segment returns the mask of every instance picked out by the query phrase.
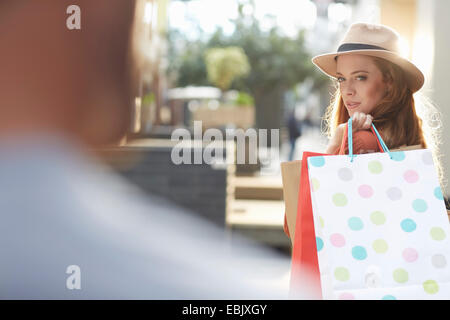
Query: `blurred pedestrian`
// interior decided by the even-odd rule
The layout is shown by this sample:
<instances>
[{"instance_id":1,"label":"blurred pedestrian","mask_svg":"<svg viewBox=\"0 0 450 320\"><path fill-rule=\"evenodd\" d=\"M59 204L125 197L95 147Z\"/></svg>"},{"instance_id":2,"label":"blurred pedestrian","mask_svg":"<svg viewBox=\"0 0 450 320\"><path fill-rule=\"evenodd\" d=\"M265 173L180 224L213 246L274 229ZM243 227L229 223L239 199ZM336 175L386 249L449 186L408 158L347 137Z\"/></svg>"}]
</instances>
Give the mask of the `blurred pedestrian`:
<instances>
[{"instance_id":1,"label":"blurred pedestrian","mask_svg":"<svg viewBox=\"0 0 450 320\"><path fill-rule=\"evenodd\" d=\"M301 124L297 119L295 114L295 110L289 113L287 124L289 136L289 140L290 148L288 160L291 161L294 159L296 144L297 139L301 136L302 132L301 131Z\"/></svg>"}]
</instances>

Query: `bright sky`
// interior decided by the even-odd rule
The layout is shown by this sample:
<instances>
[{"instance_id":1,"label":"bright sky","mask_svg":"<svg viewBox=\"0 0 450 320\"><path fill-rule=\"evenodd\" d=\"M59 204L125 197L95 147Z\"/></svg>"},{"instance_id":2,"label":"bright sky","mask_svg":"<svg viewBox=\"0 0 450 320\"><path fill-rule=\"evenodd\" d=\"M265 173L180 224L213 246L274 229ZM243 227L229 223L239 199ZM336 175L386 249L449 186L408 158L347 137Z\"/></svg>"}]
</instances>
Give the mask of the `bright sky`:
<instances>
[{"instance_id":1,"label":"bright sky","mask_svg":"<svg viewBox=\"0 0 450 320\"><path fill-rule=\"evenodd\" d=\"M173 28L179 29L192 40L198 37L198 32L195 26L199 25L202 30L209 34L215 31L217 26L221 26L226 34L233 33L234 27L230 20L237 18L238 6L238 1L228 0L194 0L186 2L172 0L169 5L169 25ZM255 0L255 15L260 22L263 29L267 30L276 24L287 36L295 36L299 29L312 27L314 25L317 15L315 4L309 0L277 0L275 6L273 0ZM250 5L244 8L244 13L251 14L252 9Z\"/></svg>"}]
</instances>

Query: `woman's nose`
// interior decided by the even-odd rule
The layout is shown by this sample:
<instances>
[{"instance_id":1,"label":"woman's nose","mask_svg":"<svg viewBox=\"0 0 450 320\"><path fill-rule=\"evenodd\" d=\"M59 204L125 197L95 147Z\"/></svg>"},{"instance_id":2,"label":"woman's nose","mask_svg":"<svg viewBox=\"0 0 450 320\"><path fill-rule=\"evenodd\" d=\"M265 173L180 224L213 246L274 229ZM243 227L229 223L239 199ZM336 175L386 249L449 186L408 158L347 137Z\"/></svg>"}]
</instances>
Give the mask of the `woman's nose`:
<instances>
[{"instance_id":1,"label":"woman's nose","mask_svg":"<svg viewBox=\"0 0 450 320\"><path fill-rule=\"evenodd\" d=\"M348 83L347 82L343 88L342 87L343 91L342 89L343 92L342 93L347 96L351 96L355 94L355 89L353 85L354 84Z\"/></svg>"}]
</instances>

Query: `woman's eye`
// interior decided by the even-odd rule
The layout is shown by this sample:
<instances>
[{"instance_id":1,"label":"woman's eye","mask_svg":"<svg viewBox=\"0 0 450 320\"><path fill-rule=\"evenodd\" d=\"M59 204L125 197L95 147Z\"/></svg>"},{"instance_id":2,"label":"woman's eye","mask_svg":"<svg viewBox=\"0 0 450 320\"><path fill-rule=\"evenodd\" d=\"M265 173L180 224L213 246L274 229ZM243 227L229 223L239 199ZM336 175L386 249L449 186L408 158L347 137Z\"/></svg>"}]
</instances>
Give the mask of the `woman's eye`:
<instances>
[{"instance_id":1,"label":"woman's eye","mask_svg":"<svg viewBox=\"0 0 450 320\"><path fill-rule=\"evenodd\" d=\"M363 81L367 79L367 77L365 76L356 76L356 79ZM338 82L342 82L346 79L342 77L338 77L337 80Z\"/></svg>"}]
</instances>

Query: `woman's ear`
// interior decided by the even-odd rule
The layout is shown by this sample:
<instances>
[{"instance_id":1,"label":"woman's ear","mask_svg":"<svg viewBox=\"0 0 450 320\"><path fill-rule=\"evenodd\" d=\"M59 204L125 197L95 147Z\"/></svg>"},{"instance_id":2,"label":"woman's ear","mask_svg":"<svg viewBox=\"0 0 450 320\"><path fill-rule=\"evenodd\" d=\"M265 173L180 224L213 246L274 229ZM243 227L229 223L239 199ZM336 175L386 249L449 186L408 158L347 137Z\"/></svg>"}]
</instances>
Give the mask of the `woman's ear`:
<instances>
[{"instance_id":1,"label":"woman's ear","mask_svg":"<svg viewBox=\"0 0 450 320\"><path fill-rule=\"evenodd\" d=\"M392 90L393 84L393 80L391 76L389 74L384 81L386 85L386 94L389 94Z\"/></svg>"},{"instance_id":2,"label":"woman's ear","mask_svg":"<svg viewBox=\"0 0 450 320\"><path fill-rule=\"evenodd\" d=\"M394 81L394 75L395 73L393 64L392 63L389 67L387 72L386 73L384 78L386 86L387 92L391 92L393 87Z\"/></svg>"},{"instance_id":3,"label":"woman's ear","mask_svg":"<svg viewBox=\"0 0 450 320\"><path fill-rule=\"evenodd\" d=\"M392 92L392 82L388 82L390 83L387 83L386 88L386 94L390 94L388 93Z\"/></svg>"}]
</instances>

